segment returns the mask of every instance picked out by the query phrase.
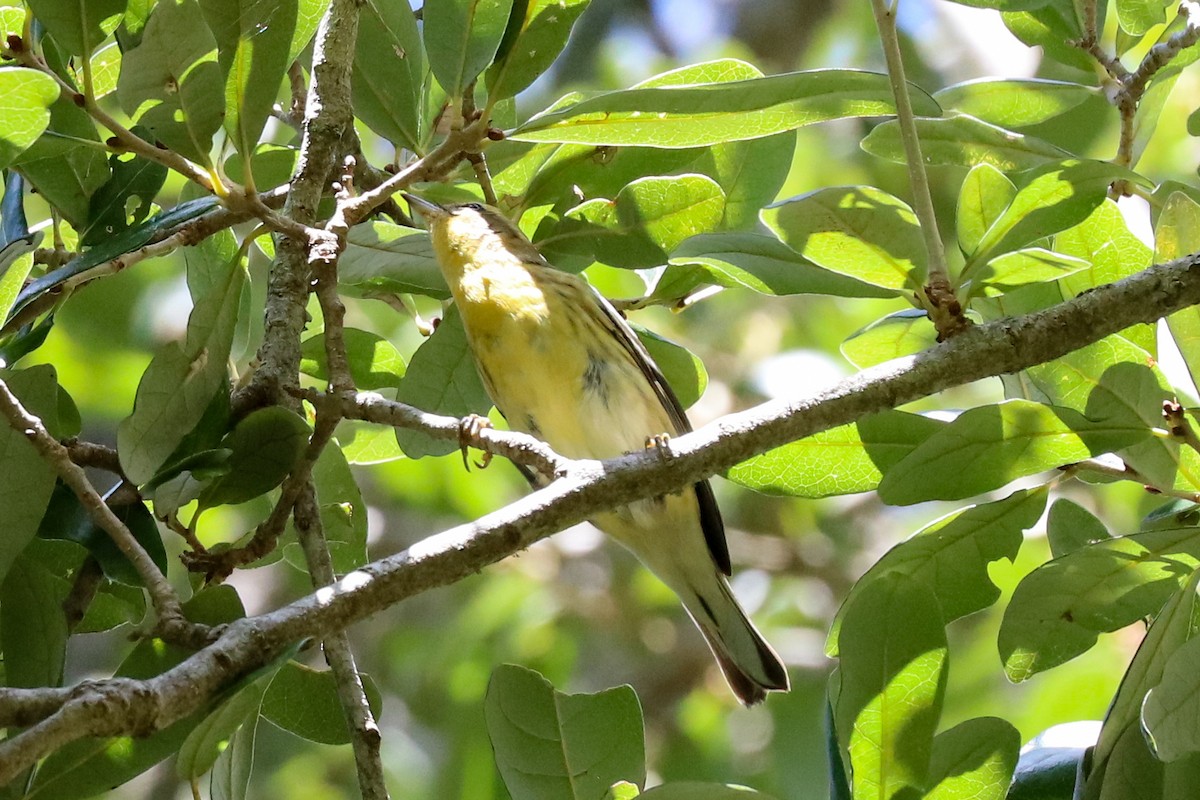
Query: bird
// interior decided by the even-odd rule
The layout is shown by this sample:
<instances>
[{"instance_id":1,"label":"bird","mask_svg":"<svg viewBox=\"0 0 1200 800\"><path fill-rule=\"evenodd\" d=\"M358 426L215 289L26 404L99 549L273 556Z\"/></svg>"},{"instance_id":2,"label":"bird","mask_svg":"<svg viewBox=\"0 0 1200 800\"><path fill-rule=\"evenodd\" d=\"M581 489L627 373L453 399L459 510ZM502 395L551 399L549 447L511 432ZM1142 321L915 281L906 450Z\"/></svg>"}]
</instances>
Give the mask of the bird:
<instances>
[{"instance_id":1,"label":"bird","mask_svg":"<svg viewBox=\"0 0 1200 800\"><path fill-rule=\"evenodd\" d=\"M515 225L496 208L475 202L442 205L406 192L408 205L425 220L435 257L448 284L484 387L510 428L537 437L566 458L607 459L647 447L692 430L679 400L625 319L582 277L555 269ZM629 550L677 595L706 641L735 696L747 707L763 700L768 691L788 691L787 669L737 602L726 579L732 570L722 520L709 481L701 481L688 490L638 502L594 516L592 523Z\"/></svg>"}]
</instances>

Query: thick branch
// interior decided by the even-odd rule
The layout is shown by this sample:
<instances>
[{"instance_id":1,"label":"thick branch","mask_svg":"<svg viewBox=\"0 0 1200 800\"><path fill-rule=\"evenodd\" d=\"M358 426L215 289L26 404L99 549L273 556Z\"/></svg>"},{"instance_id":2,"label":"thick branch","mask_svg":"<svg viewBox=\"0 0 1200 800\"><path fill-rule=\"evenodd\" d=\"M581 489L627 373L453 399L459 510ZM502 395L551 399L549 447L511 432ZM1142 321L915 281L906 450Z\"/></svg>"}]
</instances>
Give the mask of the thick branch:
<instances>
[{"instance_id":1,"label":"thick branch","mask_svg":"<svg viewBox=\"0 0 1200 800\"><path fill-rule=\"evenodd\" d=\"M664 460L658 452L640 452L604 462L575 461L568 464L565 476L545 488L480 519L426 539L403 552L371 564L310 595L270 613L230 624L219 640L166 673L145 681L110 680L94 684L90 696L113 695L110 705L93 708L73 696L51 717L0 745L0 784L6 783L41 757L69 742L87 735L110 736L164 727L203 705L222 687L280 653L290 642L339 630L415 594L462 579L556 531L622 504L676 490L774 447L958 385L1031 367L1055 359L1135 324L1150 322L1200 302L1200 256L1193 255L1146 271L1029 316L980 325L928 351L871 368L813 397L772 402L729 416L670 442L671 457ZM21 713L19 696L0 690L0 705L11 718Z\"/></svg>"}]
</instances>

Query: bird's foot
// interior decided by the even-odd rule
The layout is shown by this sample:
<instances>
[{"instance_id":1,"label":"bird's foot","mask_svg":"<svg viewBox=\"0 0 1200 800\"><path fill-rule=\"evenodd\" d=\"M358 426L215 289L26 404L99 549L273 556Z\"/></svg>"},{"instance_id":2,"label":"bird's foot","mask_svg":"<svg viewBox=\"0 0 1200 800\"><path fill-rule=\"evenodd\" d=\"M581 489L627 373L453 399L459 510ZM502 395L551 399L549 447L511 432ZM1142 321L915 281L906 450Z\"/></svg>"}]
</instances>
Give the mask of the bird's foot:
<instances>
[{"instance_id":1,"label":"bird's foot","mask_svg":"<svg viewBox=\"0 0 1200 800\"><path fill-rule=\"evenodd\" d=\"M659 455L664 460L669 460L672 456L670 448L670 433L663 432L658 434L646 437L645 444L646 450L655 449Z\"/></svg>"},{"instance_id":2,"label":"bird's foot","mask_svg":"<svg viewBox=\"0 0 1200 800\"><path fill-rule=\"evenodd\" d=\"M480 439L480 435L483 430L493 428L492 422L487 418L474 413L460 419L459 430L459 443L465 469L470 470L470 462L468 456L468 448L472 446L482 450ZM481 460L474 462L478 468L483 469L489 465L492 459L492 453L484 450Z\"/></svg>"}]
</instances>

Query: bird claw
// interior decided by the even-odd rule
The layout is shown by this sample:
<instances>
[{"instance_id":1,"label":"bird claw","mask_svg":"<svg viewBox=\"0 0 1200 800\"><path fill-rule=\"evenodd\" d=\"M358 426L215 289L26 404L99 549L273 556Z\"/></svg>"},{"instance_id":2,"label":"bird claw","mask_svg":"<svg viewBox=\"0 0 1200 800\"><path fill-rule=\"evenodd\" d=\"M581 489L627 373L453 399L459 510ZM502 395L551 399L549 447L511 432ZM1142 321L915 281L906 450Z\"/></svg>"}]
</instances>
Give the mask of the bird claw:
<instances>
[{"instance_id":1,"label":"bird claw","mask_svg":"<svg viewBox=\"0 0 1200 800\"><path fill-rule=\"evenodd\" d=\"M645 444L646 450L654 448L663 460L671 459L672 455L670 448L670 434L665 432L646 437Z\"/></svg>"},{"instance_id":2,"label":"bird claw","mask_svg":"<svg viewBox=\"0 0 1200 800\"><path fill-rule=\"evenodd\" d=\"M470 471L470 462L468 456L468 448L473 445L479 447L479 437L482 431L494 427L488 418L475 414L470 414L459 421L459 443L465 470ZM481 460L474 463L480 469L484 469L492 462L492 453L484 451Z\"/></svg>"}]
</instances>

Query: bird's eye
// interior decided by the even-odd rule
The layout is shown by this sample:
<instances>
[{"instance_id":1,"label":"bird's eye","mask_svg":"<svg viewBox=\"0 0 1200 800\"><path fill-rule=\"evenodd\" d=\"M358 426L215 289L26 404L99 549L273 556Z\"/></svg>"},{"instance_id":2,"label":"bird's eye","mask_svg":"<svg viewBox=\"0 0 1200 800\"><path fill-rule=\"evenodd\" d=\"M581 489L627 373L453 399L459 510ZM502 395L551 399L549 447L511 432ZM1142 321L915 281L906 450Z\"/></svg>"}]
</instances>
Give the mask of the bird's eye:
<instances>
[{"instance_id":1,"label":"bird's eye","mask_svg":"<svg viewBox=\"0 0 1200 800\"><path fill-rule=\"evenodd\" d=\"M471 209L478 212L483 212L484 208L482 204L474 202L470 203L466 203L461 207Z\"/></svg>"}]
</instances>

